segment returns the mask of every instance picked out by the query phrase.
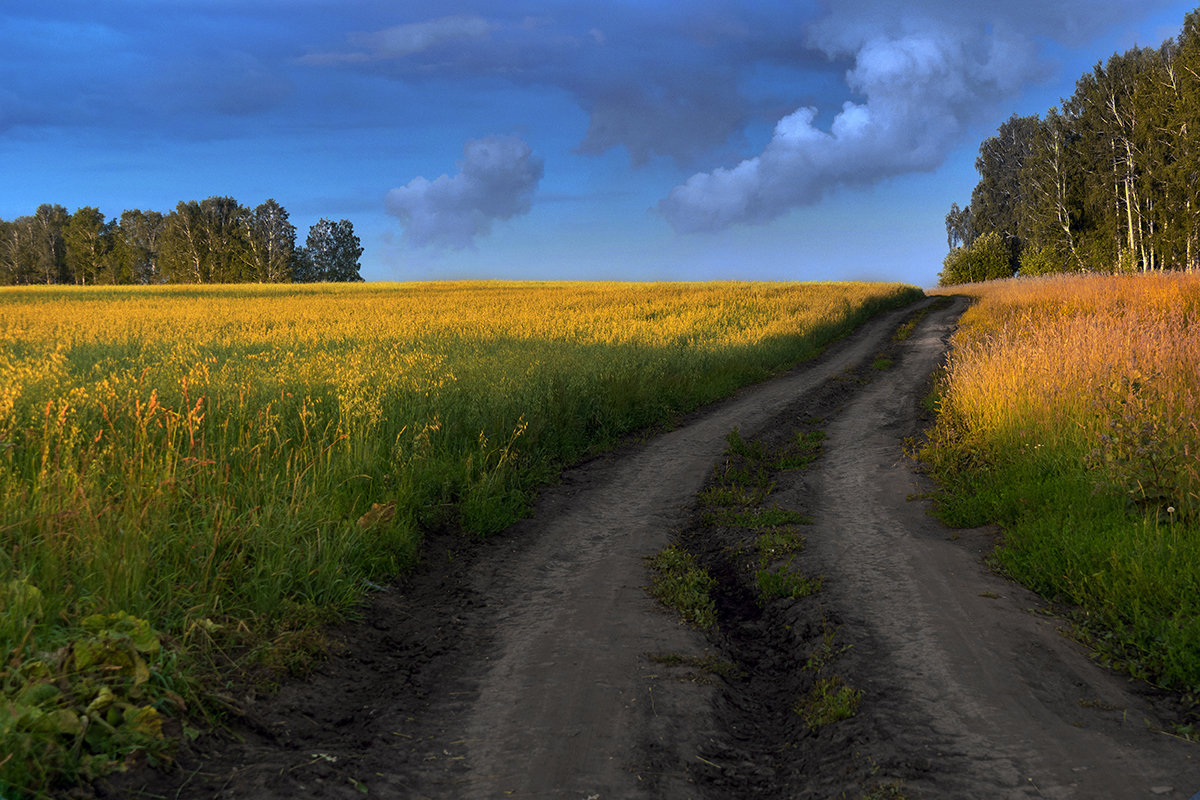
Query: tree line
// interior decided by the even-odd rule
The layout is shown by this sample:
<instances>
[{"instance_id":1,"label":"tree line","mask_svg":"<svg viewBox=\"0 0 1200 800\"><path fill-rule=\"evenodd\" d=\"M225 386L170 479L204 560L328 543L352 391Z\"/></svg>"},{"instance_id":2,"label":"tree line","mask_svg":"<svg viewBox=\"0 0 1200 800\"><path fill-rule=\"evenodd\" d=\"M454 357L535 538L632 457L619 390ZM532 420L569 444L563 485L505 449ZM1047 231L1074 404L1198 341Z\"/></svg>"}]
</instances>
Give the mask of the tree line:
<instances>
[{"instance_id":1,"label":"tree line","mask_svg":"<svg viewBox=\"0 0 1200 800\"><path fill-rule=\"evenodd\" d=\"M1042 116L1012 116L993 136L982 143L975 166L981 177L966 208L953 204L945 219L949 252L943 264L942 284L1060 272L1127 272L1169 269L1194 269L1200 266L1200 11L1187 14L1180 35L1155 48L1134 48L1100 63L1078 80L1074 94Z\"/></svg>"},{"instance_id":2,"label":"tree line","mask_svg":"<svg viewBox=\"0 0 1200 800\"><path fill-rule=\"evenodd\" d=\"M271 198L253 209L239 204L233 197L211 197L201 201L180 201L172 212L124 210L119 218L108 219L95 207L83 206L70 215L62 205L42 204L33 215L0 221L0 285L57 284L123 284L360 281L361 244L350 221L322 219L311 226L304 246L297 246L296 231L285 208Z\"/></svg>"}]
</instances>

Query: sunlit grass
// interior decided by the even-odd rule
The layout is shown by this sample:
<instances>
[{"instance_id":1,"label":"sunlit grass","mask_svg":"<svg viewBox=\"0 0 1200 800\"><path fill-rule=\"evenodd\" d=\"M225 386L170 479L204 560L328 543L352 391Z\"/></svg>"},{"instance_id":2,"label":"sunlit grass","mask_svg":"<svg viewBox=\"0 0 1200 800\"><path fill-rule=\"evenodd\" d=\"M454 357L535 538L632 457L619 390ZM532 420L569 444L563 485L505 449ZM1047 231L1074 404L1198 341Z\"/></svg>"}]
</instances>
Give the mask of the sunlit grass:
<instances>
[{"instance_id":1,"label":"sunlit grass","mask_svg":"<svg viewBox=\"0 0 1200 800\"><path fill-rule=\"evenodd\" d=\"M167 646L155 649L147 682L125 662L111 665L131 694L120 701L135 709L187 688L174 680L256 656L274 665L316 625L347 611L370 586L413 564L424 531L452 527L483 535L501 529L525 512L533 486L552 477L561 466L634 430L653 426L807 358L875 312L912 301L920 291L893 284L741 284L488 283L328 286L33 288L0 290L0 626L0 645L12 655L0 684L9 697L42 680L55 680L79 642L101 635L81 625L86 617L144 620ZM77 696L55 697L55 711L86 707L99 691L94 680ZM88 752L73 723L60 714L62 751ZM0 783L36 780L16 770L31 754L0 762Z\"/></svg>"},{"instance_id":2,"label":"sunlit grass","mask_svg":"<svg viewBox=\"0 0 1200 800\"><path fill-rule=\"evenodd\" d=\"M937 425L926 453L948 490L941 507L948 520L965 525L996 521L1005 525L1005 544L997 557L1012 574L1039 591L1079 606L1080 618L1106 656L1148 679L1193 691L1200 690L1200 409L1200 275L1157 274L1131 277L1084 277L1008 281L954 288L978 299L962 320L940 388Z\"/></svg>"}]
</instances>

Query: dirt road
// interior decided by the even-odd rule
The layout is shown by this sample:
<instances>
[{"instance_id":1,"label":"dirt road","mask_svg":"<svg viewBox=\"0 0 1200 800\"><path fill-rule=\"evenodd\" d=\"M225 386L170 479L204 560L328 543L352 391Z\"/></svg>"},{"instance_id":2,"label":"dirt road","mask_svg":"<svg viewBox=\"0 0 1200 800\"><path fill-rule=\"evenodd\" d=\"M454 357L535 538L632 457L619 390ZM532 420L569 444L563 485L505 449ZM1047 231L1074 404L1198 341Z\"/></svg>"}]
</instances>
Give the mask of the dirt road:
<instances>
[{"instance_id":1,"label":"dirt road","mask_svg":"<svg viewBox=\"0 0 1200 800\"><path fill-rule=\"evenodd\" d=\"M534 517L483 543L446 536L431 541L422 569L374 597L362 621L337 632L343 647L315 676L266 698L246 697L238 742L204 738L172 774L114 783L113 794L144 792L181 798L662 797L914 797L1189 798L1200 789L1200 749L1155 731L1154 710L1126 680L1100 670L1037 609L1039 600L987 571L981 560L992 540L989 531L949 532L908 497L926 490L902 454L901 441L919 429L921 395L962 304L931 311L904 343L891 343L893 329L910 310L883 315L831 349L819 360L696 414L675 430L576 467L540 496ZM702 524L694 504L734 428L768 442L785 439L801 421L826 431L825 453L811 468L774 475L771 504L812 515L800 563L807 574L825 576L822 589L811 597L756 604L739 581L736 545ZM718 579L719 626L708 635L680 624L647 596L647 558L674 540L695 551ZM810 730L793 707L813 683L815 653L863 694L856 717ZM891 368L870 369L873 358L886 349Z\"/></svg>"}]
</instances>

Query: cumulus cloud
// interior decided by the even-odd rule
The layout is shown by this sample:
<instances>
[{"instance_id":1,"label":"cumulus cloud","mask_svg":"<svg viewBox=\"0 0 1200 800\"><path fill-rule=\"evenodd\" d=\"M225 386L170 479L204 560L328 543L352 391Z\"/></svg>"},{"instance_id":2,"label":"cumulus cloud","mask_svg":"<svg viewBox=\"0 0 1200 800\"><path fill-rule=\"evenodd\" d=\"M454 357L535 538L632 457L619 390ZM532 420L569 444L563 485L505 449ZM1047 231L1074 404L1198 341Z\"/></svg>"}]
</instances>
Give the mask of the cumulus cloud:
<instances>
[{"instance_id":1,"label":"cumulus cloud","mask_svg":"<svg viewBox=\"0 0 1200 800\"><path fill-rule=\"evenodd\" d=\"M893 14L878 0L846 0L809 28L805 44L833 58L852 58L853 65L844 75L849 97L827 127L815 123L820 109L806 104L779 120L764 151L733 166L695 174L660 201L657 210L680 232L719 230L738 223L765 223L796 207L811 204L836 187L865 185L903 174L937 169L951 149L961 143L966 126L994 116L1002 102L1030 83L1048 75L1034 36L1060 32L1083 35L1071 21L1080 14L1078 2L1014 0L1001 14L982 15L968 4L932 0L906 6L904 14ZM1092 8L1097 18L1110 11L1102 1Z\"/></svg>"},{"instance_id":2,"label":"cumulus cloud","mask_svg":"<svg viewBox=\"0 0 1200 800\"><path fill-rule=\"evenodd\" d=\"M534 156L526 143L515 137L492 136L466 142L459 172L455 176L443 175L432 181L420 176L388 193L385 204L388 213L398 218L404 226L404 237L411 245L436 246L458 249L473 247L476 238L488 234L494 221L510 219L529 211L532 197L543 174L543 161Z\"/></svg>"}]
</instances>

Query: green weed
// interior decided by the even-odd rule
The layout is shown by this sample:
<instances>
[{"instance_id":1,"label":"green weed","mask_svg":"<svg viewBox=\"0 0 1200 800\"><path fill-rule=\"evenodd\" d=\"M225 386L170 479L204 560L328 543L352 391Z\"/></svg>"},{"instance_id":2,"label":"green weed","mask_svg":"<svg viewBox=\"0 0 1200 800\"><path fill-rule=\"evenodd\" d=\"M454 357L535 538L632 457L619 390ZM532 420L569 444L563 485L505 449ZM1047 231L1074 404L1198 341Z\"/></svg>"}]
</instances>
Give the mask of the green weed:
<instances>
[{"instance_id":1,"label":"green weed","mask_svg":"<svg viewBox=\"0 0 1200 800\"><path fill-rule=\"evenodd\" d=\"M179 686L173 670L177 653L164 647L161 636L144 620L121 613L85 617L65 645L52 652L34 653L24 646L11 654L0 677L0 753L0 794L34 797L112 772L136 752L147 755L152 763L170 763L178 742L163 735L163 718L180 713L188 704L175 688L190 693L191 687ZM33 586L23 582L17 590L27 600L38 597Z\"/></svg>"},{"instance_id":2,"label":"green weed","mask_svg":"<svg viewBox=\"0 0 1200 800\"><path fill-rule=\"evenodd\" d=\"M921 321L927 316L929 309L922 309L913 315L901 325L897 328L892 337L893 342L902 342L910 338L912 334Z\"/></svg>"},{"instance_id":3,"label":"green weed","mask_svg":"<svg viewBox=\"0 0 1200 800\"><path fill-rule=\"evenodd\" d=\"M783 449L775 462L775 467L782 470L799 469L807 468L821 454L826 434L822 431L798 431L788 446Z\"/></svg>"},{"instance_id":4,"label":"green weed","mask_svg":"<svg viewBox=\"0 0 1200 800\"><path fill-rule=\"evenodd\" d=\"M719 485L711 486L703 490L698 497L699 503L703 506L721 508L743 508L757 505L765 497L766 493L763 489L758 488L751 490L739 484L732 485Z\"/></svg>"},{"instance_id":5,"label":"green weed","mask_svg":"<svg viewBox=\"0 0 1200 800\"><path fill-rule=\"evenodd\" d=\"M755 582L758 592L758 603L763 604L773 599L799 599L819 592L823 585L823 577L811 578L804 576L793 570L790 560L787 565L777 565L773 567L762 567L755 572Z\"/></svg>"},{"instance_id":6,"label":"green weed","mask_svg":"<svg viewBox=\"0 0 1200 800\"><path fill-rule=\"evenodd\" d=\"M846 684L841 677L837 675L818 679L809 695L803 699L794 707L794 711L802 717L810 730L853 717L857 712L862 696L861 691Z\"/></svg>"},{"instance_id":7,"label":"green weed","mask_svg":"<svg viewBox=\"0 0 1200 800\"><path fill-rule=\"evenodd\" d=\"M727 463L719 479L724 485L736 487L743 489L754 489L760 492L769 491L770 483L770 474L764 467L736 466Z\"/></svg>"},{"instance_id":8,"label":"green weed","mask_svg":"<svg viewBox=\"0 0 1200 800\"><path fill-rule=\"evenodd\" d=\"M716 624L717 616L715 604L709 592L715 585L715 580L699 565L694 556L674 545L650 558L650 566L654 570L651 592L661 603L675 611L683 621L702 629L712 628Z\"/></svg>"},{"instance_id":9,"label":"green weed","mask_svg":"<svg viewBox=\"0 0 1200 800\"><path fill-rule=\"evenodd\" d=\"M822 641L806 661L804 668L811 671L820 672L832 663L836 658L850 649L852 645L835 646L836 629L829 625L828 621L823 619L822 624L823 629L822 636Z\"/></svg>"},{"instance_id":10,"label":"green weed","mask_svg":"<svg viewBox=\"0 0 1200 800\"><path fill-rule=\"evenodd\" d=\"M727 445L726 454L738 456L753 461L761 462L765 460L766 456L762 443L757 440L747 441L742 438L736 426L726 437Z\"/></svg>"},{"instance_id":11,"label":"green weed","mask_svg":"<svg viewBox=\"0 0 1200 800\"><path fill-rule=\"evenodd\" d=\"M790 529L768 531L756 537L755 544L759 554L760 561L764 566L774 560L803 550L805 543L805 537Z\"/></svg>"},{"instance_id":12,"label":"green weed","mask_svg":"<svg viewBox=\"0 0 1200 800\"><path fill-rule=\"evenodd\" d=\"M810 525L813 521L811 517L802 513L778 508L737 511L730 508L722 508L715 511L708 511L705 518L708 523L751 529L774 528L796 525Z\"/></svg>"}]
</instances>

